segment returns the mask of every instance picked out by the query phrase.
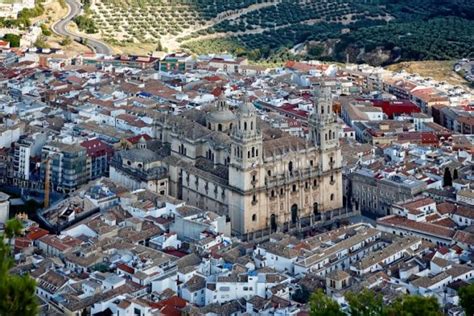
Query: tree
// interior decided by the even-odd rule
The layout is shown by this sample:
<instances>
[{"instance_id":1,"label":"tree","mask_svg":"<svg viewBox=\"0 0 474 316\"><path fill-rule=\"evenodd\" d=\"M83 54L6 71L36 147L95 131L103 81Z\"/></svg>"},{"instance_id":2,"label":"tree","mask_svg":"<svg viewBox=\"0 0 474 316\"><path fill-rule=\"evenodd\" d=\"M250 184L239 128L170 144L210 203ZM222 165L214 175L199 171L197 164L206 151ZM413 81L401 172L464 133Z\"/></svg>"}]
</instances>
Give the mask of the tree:
<instances>
[{"instance_id":1,"label":"tree","mask_svg":"<svg viewBox=\"0 0 474 316\"><path fill-rule=\"evenodd\" d=\"M438 302L435 297L426 297L411 295L406 295L398 299L387 308L387 312L383 314L390 316L397 316L401 315L406 316L417 316L421 315L426 316L441 316L443 315L440 309Z\"/></svg>"},{"instance_id":2,"label":"tree","mask_svg":"<svg viewBox=\"0 0 474 316\"><path fill-rule=\"evenodd\" d=\"M41 24L40 27L42 31L42 34L45 36L51 36L52 34L52 33L48 26L44 24Z\"/></svg>"},{"instance_id":3,"label":"tree","mask_svg":"<svg viewBox=\"0 0 474 316\"><path fill-rule=\"evenodd\" d=\"M157 43L156 51L160 51L159 52L163 51L163 47L161 42L159 39Z\"/></svg>"},{"instance_id":4,"label":"tree","mask_svg":"<svg viewBox=\"0 0 474 316\"><path fill-rule=\"evenodd\" d=\"M474 284L470 284L459 289L460 304L463 308L467 316L468 315L474 315L474 303L473 305L474 299Z\"/></svg>"},{"instance_id":5,"label":"tree","mask_svg":"<svg viewBox=\"0 0 474 316\"><path fill-rule=\"evenodd\" d=\"M5 225L5 235L8 239L12 239L13 237L18 236L22 233L23 226L21 222L16 218L15 218L8 220Z\"/></svg>"},{"instance_id":6,"label":"tree","mask_svg":"<svg viewBox=\"0 0 474 316\"><path fill-rule=\"evenodd\" d=\"M295 291L291 298L295 301L299 303L305 304L309 301L311 294L311 292L303 285Z\"/></svg>"},{"instance_id":7,"label":"tree","mask_svg":"<svg viewBox=\"0 0 474 316\"><path fill-rule=\"evenodd\" d=\"M9 270L14 266L14 261L11 256L11 250L8 244L4 240L4 236L0 234L0 315L19 315L32 316L38 314L38 305L35 294L36 284L34 280L27 275L22 276L9 274ZM5 235L8 235L10 239L18 235L22 229L21 222L19 226L18 225L19 221L17 219L8 221L5 230Z\"/></svg>"},{"instance_id":8,"label":"tree","mask_svg":"<svg viewBox=\"0 0 474 316\"><path fill-rule=\"evenodd\" d=\"M334 300L325 295L321 289L319 289L311 295L310 302L310 315L313 316L345 316L345 315L340 308L339 304Z\"/></svg>"},{"instance_id":9,"label":"tree","mask_svg":"<svg viewBox=\"0 0 474 316\"><path fill-rule=\"evenodd\" d=\"M364 289L359 293L351 292L346 293L345 297L348 303L350 308L350 312L351 316L375 316L382 315L383 309L383 296L379 293L375 293L368 289Z\"/></svg>"},{"instance_id":10,"label":"tree","mask_svg":"<svg viewBox=\"0 0 474 316\"><path fill-rule=\"evenodd\" d=\"M2 39L8 42L9 42L11 47L19 47L20 45L21 36L15 34L7 33Z\"/></svg>"},{"instance_id":11,"label":"tree","mask_svg":"<svg viewBox=\"0 0 474 316\"><path fill-rule=\"evenodd\" d=\"M45 48L49 48L49 44L48 46L46 39L44 35L40 35L37 39L34 44L35 47L44 49Z\"/></svg>"},{"instance_id":12,"label":"tree","mask_svg":"<svg viewBox=\"0 0 474 316\"><path fill-rule=\"evenodd\" d=\"M67 46L71 44L72 42L71 38L68 36L66 36L61 42L60 44L63 46Z\"/></svg>"},{"instance_id":13,"label":"tree","mask_svg":"<svg viewBox=\"0 0 474 316\"><path fill-rule=\"evenodd\" d=\"M450 170L447 166L444 171L443 180L443 185L444 187L448 186L452 186L452 178Z\"/></svg>"}]
</instances>

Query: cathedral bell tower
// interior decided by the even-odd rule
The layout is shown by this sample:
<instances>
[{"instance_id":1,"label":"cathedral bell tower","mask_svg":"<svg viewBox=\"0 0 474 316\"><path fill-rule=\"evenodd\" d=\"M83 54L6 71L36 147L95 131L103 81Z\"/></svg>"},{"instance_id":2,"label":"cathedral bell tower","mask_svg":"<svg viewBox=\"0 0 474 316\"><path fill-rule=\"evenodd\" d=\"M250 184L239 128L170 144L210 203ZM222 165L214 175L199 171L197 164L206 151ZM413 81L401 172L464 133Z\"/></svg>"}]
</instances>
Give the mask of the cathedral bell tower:
<instances>
[{"instance_id":1,"label":"cathedral bell tower","mask_svg":"<svg viewBox=\"0 0 474 316\"><path fill-rule=\"evenodd\" d=\"M318 148L319 152L319 181L321 190L319 198L321 211L336 209L342 207L342 159L339 141L340 129L340 125L337 121L337 115L333 112L331 92L329 87L322 87L320 92L315 99L313 111L310 116L308 122L310 130L310 139L314 146Z\"/></svg>"},{"instance_id":2,"label":"cathedral bell tower","mask_svg":"<svg viewBox=\"0 0 474 316\"><path fill-rule=\"evenodd\" d=\"M237 119L232 129L231 136L231 150L229 170L229 184L233 189L228 199L229 209L229 213L233 230L239 233L244 233L250 230L257 224L259 220L264 220L258 215L264 201L263 192L259 189L265 185L265 173L263 165L263 140L261 131L257 126L257 115L256 110L252 103L245 100L241 106L237 113Z\"/></svg>"},{"instance_id":3,"label":"cathedral bell tower","mask_svg":"<svg viewBox=\"0 0 474 316\"><path fill-rule=\"evenodd\" d=\"M231 145L231 154L229 176L229 184L238 188L244 191L248 190L253 187L257 177L252 170L256 170L261 166L263 153L262 144L262 135L260 130L257 126L257 115L256 110L252 103L245 100L237 113L237 119L231 133L232 144Z\"/></svg>"},{"instance_id":4,"label":"cathedral bell tower","mask_svg":"<svg viewBox=\"0 0 474 316\"><path fill-rule=\"evenodd\" d=\"M319 94L314 103L313 111L309 118L309 125L311 129L310 137L314 145L318 147L321 151L332 150L339 147L339 138L340 126L337 122L337 117L332 108L332 101L330 89L324 86Z\"/></svg>"}]
</instances>

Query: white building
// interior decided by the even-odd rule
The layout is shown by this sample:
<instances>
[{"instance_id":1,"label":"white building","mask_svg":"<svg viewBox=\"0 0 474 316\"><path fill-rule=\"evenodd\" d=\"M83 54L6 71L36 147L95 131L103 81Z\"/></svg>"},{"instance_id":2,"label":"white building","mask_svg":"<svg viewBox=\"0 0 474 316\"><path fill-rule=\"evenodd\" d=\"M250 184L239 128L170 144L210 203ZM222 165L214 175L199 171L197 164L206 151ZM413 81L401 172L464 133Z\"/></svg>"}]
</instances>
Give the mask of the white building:
<instances>
[{"instance_id":1,"label":"white building","mask_svg":"<svg viewBox=\"0 0 474 316\"><path fill-rule=\"evenodd\" d=\"M20 140L16 143L14 157L15 176L22 179L29 180L30 174L31 158L41 156L41 151L42 147L46 144L48 138L47 134L41 133L35 133L30 137Z\"/></svg>"},{"instance_id":2,"label":"white building","mask_svg":"<svg viewBox=\"0 0 474 316\"><path fill-rule=\"evenodd\" d=\"M8 221L9 217L9 208L10 204L9 199L9 195L6 194L2 192L0 192L0 223L5 223Z\"/></svg>"}]
</instances>

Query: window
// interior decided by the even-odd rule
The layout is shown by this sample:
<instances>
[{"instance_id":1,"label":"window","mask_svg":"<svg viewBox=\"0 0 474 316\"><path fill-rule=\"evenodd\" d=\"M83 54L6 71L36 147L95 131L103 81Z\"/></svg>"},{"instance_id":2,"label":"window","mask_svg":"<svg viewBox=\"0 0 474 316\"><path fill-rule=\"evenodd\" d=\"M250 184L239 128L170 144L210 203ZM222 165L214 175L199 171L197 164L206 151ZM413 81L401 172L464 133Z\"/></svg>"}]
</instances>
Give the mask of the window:
<instances>
[{"instance_id":1,"label":"window","mask_svg":"<svg viewBox=\"0 0 474 316\"><path fill-rule=\"evenodd\" d=\"M297 188L295 184L292 186L292 191L295 192L296 192L297 189L295 188Z\"/></svg>"},{"instance_id":2,"label":"window","mask_svg":"<svg viewBox=\"0 0 474 316\"><path fill-rule=\"evenodd\" d=\"M247 128L247 122L244 122L244 129L246 132Z\"/></svg>"},{"instance_id":3,"label":"window","mask_svg":"<svg viewBox=\"0 0 474 316\"><path fill-rule=\"evenodd\" d=\"M253 214L252 217L252 221L255 222L256 222L257 219L256 214Z\"/></svg>"},{"instance_id":4,"label":"window","mask_svg":"<svg viewBox=\"0 0 474 316\"><path fill-rule=\"evenodd\" d=\"M313 160L310 160L310 166L313 166Z\"/></svg>"},{"instance_id":5,"label":"window","mask_svg":"<svg viewBox=\"0 0 474 316\"><path fill-rule=\"evenodd\" d=\"M288 165L288 170L290 173L291 174L292 174L293 168L293 163L291 160Z\"/></svg>"},{"instance_id":6,"label":"window","mask_svg":"<svg viewBox=\"0 0 474 316\"><path fill-rule=\"evenodd\" d=\"M256 181L256 176L254 173L252 176L252 181L256 182L254 181Z\"/></svg>"},{"instance_id":7,"label":"window","mask_svg":"<svg viewBox=\"0 0 474 316\"><path fill-rule=\"evenodd\" d=\"M257 201L256 196L257 195L253 195L252 200L252 202L256 202Z\"/></svg>"},{"instance_id":8,"label":"window","mask_svg":"<svg viewBox=\"0 0 474 316\"><path fill-rule=\"evenodd\" d=\"M317 185L317 181L315 178L313 181L313 186L316 187Z\"/></svg>"},{"instance_id":9,"label":"window","mask_svg":"<svg viewBox=\"0 0 474 316\"><path fill-rule=\"evenodd\" d=\"M275 197L275 192L273 189L271 192L271 196L272 198Z\"/></svg>"},{"instance_id":10,"label":"window","mask_svg":"<svg viewBox=\"0 0 474 316\"><path fill-rule=\"evenodd\" d=\"M282 187L280 190L280 195L283 195L284 194L284 190Z\"/></svg>"},{"instance_id":11,"label":"window","mask_svg":"<svg viewBox=\"0 0 474 316\"><path fill-rule=\"evenodd\" d=\"M267 175L270 176L271 176L271 170L267 170Z\"/></svg>"},{"instance_id":12,"label":"window","mask_svg":"<svg viewBox=\"0 0 474 316\"><path fill-rule=\"evenodd\" d=\"M332 202L334 199L334 194L331 194L330 199Z\"/></svg>"},{"instance_id":13,"label":"window","mask_svg":"<svg viewBox=\"0 0 474 316\"><path fill-rule=\"evenodd\" d=\"M309 187L309 183L307 182L305 182L305 189L308 189Z\"/></svg>"}]
</instances>

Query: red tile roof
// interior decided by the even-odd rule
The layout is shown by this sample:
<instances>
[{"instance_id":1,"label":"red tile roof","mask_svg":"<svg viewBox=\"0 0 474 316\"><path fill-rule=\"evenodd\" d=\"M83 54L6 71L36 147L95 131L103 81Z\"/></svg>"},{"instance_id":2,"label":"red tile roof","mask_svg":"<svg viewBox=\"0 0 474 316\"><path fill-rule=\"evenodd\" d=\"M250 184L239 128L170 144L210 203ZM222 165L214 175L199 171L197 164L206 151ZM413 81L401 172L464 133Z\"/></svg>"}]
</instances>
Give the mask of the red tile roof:
<instances>
[{"instance_id":1,"label":"red tile roof","mask_svg":"<svg viewBox=\"0 0 474 316\"><path fill-rule=\"evenodd\" d=\"M105 143L98 139L92 139L82 142L80 145L85 148L86 148L87 154L88 156L93 157L98 157L106 155L108 156L112 156L113 152L113 148Z\"/></svg>"},{"instance_id":2,"label":"red tile roof","mask_svg":"<svg viewBox=\"0 0 474 316\"><path fill-rule=\"evenodd\" d=\"M147 134L141 134L128 138L127 141L128 141L132 144L137 144L140 140L142 138L146 141L153 139Z\"/></svg>"},{"instance_id":3,"label":"red tile roof","mask_svg":"<svg viewBox=\"0 0 474 316\"><path fill-rule=\"evenodd\" d=\"M50 233L46 230L39 227L31 227L25 237L33 241L39 239L44 236L49 234Z\"/></svg>"},{"instance_id":4,"label":"red tile roof","mask_svg":"<svg viewBox=\"0 0 474 316\"><path fill-rule=\"evenodd\" d=\"M117 266L117 269L119 269L130 274L134 274L135 272L134 268L131 267L123 263L119 263Z\"/></svg>"},{"instance_id":5,"label":"red tile roof","mask_svg":"<svg viewBox=\"0 0 474 316\"><path fill-rule=\"evenodd\" d=\"M437 236L445 238L451 238L455 235L455 230L450 228L445 227L430 223L413 221L400 216L387 216L377 220L377 224L406 229L428 234L433 236Z\"/></svg>"}]
</instances>

